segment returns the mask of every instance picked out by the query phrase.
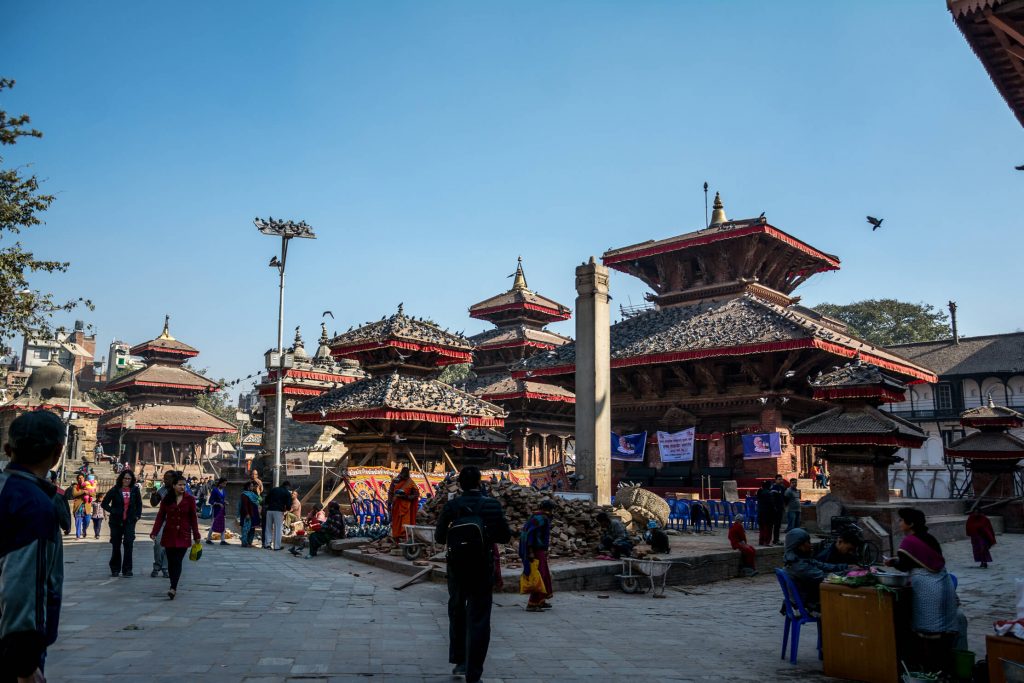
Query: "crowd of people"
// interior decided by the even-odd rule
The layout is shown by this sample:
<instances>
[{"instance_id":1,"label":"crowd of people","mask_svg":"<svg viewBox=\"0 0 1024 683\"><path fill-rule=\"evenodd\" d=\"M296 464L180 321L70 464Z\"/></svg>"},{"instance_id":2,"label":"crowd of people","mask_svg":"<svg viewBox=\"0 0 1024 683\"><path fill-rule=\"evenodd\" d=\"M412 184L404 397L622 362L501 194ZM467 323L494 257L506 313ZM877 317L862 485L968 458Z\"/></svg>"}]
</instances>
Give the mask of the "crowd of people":
<instances>
[{"instance_id":1,"label":"crowd of people","mask_svg":"<svg viewBox=\"0 0 1024 683\"><path fill-rule=\"evenodd\" d=\"M2 580L0 591L0 658L18 679L42 680L46 646L55 642L63 577L62 534L98 538L106 520L111 547L109 567L112 576L133 577L133 544L144 505L142 490L132 470L123 470L106 493L98 492L95 478L80 472L66 491L55 487L52 471L63 447L63 423L51 413L39 411L19 416L10 427L6 451L12 463L0 474L0 515L11 522L0 526ZM457 474L461 493L448 499L437 521L435 540L446 547L448 576L449 658L454 673L471 682L480 680L489 645L492 592L502 587L499 547L514 536L498 500L486 494L478 467L466 466ZM901 540L897 554L887 564L910 574L912 583L910 637L915 661L945 662L953 648L961 646L966 626L941 546L928 529L924 513L913 508L899 509ZM167 599L176 598L186 555L195 556L202 547L199 519L210 519L205 543L228 544L227 513L230 504L225 479L188 480L180 471L168 471L148 499L157 512L150 536L154 544L151 576L168 578ZM830 573L843 573L858 563L860 539L853 530L845 530L818 550L799 520L799 488L777 477L758 492L761 546L776 542L784 515L787 519L784 566L809 611L820 612L820 585ZM286 482L267 489L254 468L236 503L241 546L280 550L285 527L297 533L291 553L313 559L331 540L345 537L346 523L340 504L316 505L304 516L298 493ZM553 609L554 588L548 554L554 529L554 501L543 499L518 531L518 555L521 563L520 592L527 596L526 612L540 613ZM600 548L611 560L631 555L637 542L617 515L600 512L595 516L601 531ZM406 468L395 479L388 494L400 534L402 525L414 522L418 491ZM981 513L973 512L965 528L980 567L988 567L995 538L990 521ZM742 516L736 516L729 529L728 542L739 554L744 575L756 575L756 549L748 542ZM654 520L642 534L654 553L669 553L669 537ZM255 532L262 529L258 545Z\"/></svg>"}]
</instances>

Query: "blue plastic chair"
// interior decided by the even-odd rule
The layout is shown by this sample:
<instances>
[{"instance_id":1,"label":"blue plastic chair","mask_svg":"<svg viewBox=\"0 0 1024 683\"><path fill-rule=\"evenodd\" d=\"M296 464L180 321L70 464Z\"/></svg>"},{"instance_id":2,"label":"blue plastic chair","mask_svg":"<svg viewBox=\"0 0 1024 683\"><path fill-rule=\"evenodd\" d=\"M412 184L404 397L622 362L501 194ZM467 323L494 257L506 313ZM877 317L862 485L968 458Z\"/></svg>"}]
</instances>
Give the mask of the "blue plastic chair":
<instances>
[{"instance_id":1,"label":"blue plastic chair","mask_svg":"<svg viewBox=\"0 0 1024 683\"><path fill-rule=\"evenodd\" d=\"M775 572L784 596L783 610L785 618L784 634L780 659L786 659L787 644L790 646L790 664L796 664L799 641L800 629L804 624L813 623L817 624L817 642L818 658L822 659L821 625L820 618L812 617L808 612L802 602L798 589L790 576L782 569L776 569Z\"/></svg>"},{"instance_id":2,"label":"blue plastic chair","mask_svg":"<svg viewBox=\"0 0 1024 683\"><path fill-rule=\"evenodd\" d=\"M758 527L757 504L756 498L752 496L748 496L746 499L746 520L748 524L748 528L752 530Z\"/></svg>"},{"instance_id":3,"label":"blue plastic chair","mask_svg":"<svg viewBox=\"0 0 1024 683\"><path fill-rule=\"evenodd\" d=\"M690 513L690 505L688 500L682 499L678 499L676 502L676 507L677 515L681 523L681 528L684 530L688 528L691 522Z\"/></svg>"},{"instance_id":4,"label":"blue plastic chair","mask_svg":"<svg viewBox=\"0 0 1024 683\"><path fill-rule=\"evenodd\" d=\"M675 529L678 525L678 520L677 505L675 499L665 498L670 510L666 527Z\"/></svg>"},{"instance_id":5,"label":"blue plastic chair","mask_svg":"<svg viewBox=\"0 0 1024 683\"><path fill-rule=\"evenodd\" d=\"M710 511L711 523L711 527L718 527L720 523L721 517L719 511L718 501L713 500L706 501L708 510Z\"/></svg>"}]
</instances>

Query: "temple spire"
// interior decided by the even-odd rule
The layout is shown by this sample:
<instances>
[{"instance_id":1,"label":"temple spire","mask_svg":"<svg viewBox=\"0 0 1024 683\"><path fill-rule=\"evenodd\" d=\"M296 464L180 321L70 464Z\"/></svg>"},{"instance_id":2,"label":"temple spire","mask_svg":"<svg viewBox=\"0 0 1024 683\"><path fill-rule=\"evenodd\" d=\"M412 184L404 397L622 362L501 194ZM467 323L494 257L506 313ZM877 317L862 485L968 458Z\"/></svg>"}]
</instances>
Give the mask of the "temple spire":
<instances>
[{"instance_id":1,"label":"temple spire","mask_svg":"<svg viewBox=\"0 0 1024 683\"><path fill-rule=\"evenodd\" d=\"M304 343L301 336L300 326L296 326L295 330L294 347L295 350L304 349Z\"/></svg>"},{"instance_id":2,"label":"temple spire","mask_svg":"<svg viewBox=\"0 0 1024 683\"><path fill-rule=\"evenodd\" d=\"M321 328L320 345L326 345L329 340L326 326L326 322L321 322Z\"/></svg>"},{"instance_id":3,"label":"temple spire","mask_svg":"<svg viewBox=\"0 0 1024 683\"><path fill-rule=\"evenodd\" d=\"M528 289L527 284L522 266L522 256L518 257L517 269L514 275L515 279L512 288L513 291L520 291Z\"/></svg>"},{"instance_id":4,"label":"temple spire","mask_svg":"<svg viewBox=\"0 0 1024 683\"><path fill-rule=\"evenodd\" d=\"M160 339L174 340L175 338L170 334L169 329L169 314L165 314L165 321L162 333L159 338Z\"/></svg>"},{"instance_id":5,"label":"temple spire","mask_svg":"<svg viewBox=\"0 0 1024 683\"><path fill-rule=\"evenodd\" d=\"M710 225L719 225L724 223L728 220L725 213L723 204L719 193L716 192L713 205L713 209L710 221Z\"/></svg>"}]
</instances>

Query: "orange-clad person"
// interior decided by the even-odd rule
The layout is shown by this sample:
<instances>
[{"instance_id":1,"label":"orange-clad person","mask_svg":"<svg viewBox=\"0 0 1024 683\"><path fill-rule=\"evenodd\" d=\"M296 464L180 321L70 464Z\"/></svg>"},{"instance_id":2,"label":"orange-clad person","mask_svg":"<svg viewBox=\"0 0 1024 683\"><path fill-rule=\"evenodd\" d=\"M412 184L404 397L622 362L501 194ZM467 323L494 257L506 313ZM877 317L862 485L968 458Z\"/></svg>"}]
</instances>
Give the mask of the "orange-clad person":
<instances>
[{"instance_id":1,"label":"orange-clad person","mask_svg":"<svg viewBox=\"0 0 1024 683\"><path fill-rule=\"evenodd\" d=\"M415 525L418 508L419 490L412 480L410 474L409 467L403 467L396 478L392 480L388 493L388 506L391 517L392 538L397 539L404 537L404 528L406 524Z\"/></svg>"}]
</instances>

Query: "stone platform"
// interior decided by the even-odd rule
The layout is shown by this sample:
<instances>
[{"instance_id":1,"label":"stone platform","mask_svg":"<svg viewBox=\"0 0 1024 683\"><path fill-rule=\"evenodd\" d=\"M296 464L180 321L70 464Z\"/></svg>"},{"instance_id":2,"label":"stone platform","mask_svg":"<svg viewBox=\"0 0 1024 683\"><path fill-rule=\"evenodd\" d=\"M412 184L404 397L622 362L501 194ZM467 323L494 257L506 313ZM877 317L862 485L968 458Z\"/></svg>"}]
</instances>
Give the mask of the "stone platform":
<instances>
[{"instance_id":1,"label":"stone platform","mask_svg":"<svg viewBox=\"0 0 1024 683\"><path fill-rule=\"evenodd\" d=\"M729 547L725 529L720 528L713 534L683 534L670 537L673 553L656 556L659 560L680 563L669 570L665 585L700 585L728 579L739 578L739 554ZM622 572L622 563L616 560L580 559L553 559L550 566L555 591L603 591L618 590L619 586L616 576ZM348 548L339 553L345 558L408 576L415 575L425 568L401 557L383 553L369 554L357 548ZM769 573L773 568L782 566L783 548L779 546L757 547L757 567L761 573ZM517 593L521 568L503 569L504 592ZM445 564L442 560L433 562L430 581L444 583L448 579ZM748 531L748 537L756 541L757 530Z\"/></svg>"}]
</instances>

